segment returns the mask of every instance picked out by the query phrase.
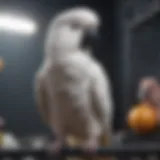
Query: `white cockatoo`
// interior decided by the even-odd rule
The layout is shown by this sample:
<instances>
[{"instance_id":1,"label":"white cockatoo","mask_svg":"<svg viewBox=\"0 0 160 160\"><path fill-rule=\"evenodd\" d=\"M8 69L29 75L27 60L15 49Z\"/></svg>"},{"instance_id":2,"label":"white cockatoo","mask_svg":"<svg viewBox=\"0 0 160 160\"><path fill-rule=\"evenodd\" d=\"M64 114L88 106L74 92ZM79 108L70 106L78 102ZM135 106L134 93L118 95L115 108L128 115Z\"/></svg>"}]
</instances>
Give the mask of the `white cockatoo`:
<instances>
[{"instance_id":1,"label":"white cockatoo","mask_svg":"<svg viewBox=\"0 0 160 160\"><path fill-rule=\"evenodd\" d=\"M109 143L104 141L106 136L108 140L111 140L112 132L113 110L110 81L109 78L101 64L96 60L92 54L92 44L96 38L96 34L100 25L100 18L96 12L86 7L77 7L65 11L56 16L51 23L48 31L45 43L45 54L43 62L40 68L36 74L35 84L36 94L39 110L44 120L55 134L57 139L52 146L54 149L61 147L64 141L73 146L79 145L84 149L93 150L102 145L102 143Z\"/></svg>"}]
</instances>

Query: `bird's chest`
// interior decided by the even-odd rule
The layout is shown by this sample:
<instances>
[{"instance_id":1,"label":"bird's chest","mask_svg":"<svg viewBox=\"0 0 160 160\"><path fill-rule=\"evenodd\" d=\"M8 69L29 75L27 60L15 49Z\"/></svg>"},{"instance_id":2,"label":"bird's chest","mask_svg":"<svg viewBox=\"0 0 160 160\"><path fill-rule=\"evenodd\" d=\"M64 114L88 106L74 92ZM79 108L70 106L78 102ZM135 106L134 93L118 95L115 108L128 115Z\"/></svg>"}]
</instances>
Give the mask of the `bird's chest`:
<instances>
[{"instance_id":1,"label":"bird's chest","mask_svg":"<svg viewBox=\"0 0 160 160\"><path fill-rule=\"evenodd\" d=\"M63 123L63 127L64 125L65 129L72 132L73 129L77 130L82 127L86 124L87 114L87 110L90 104L89 103L88 93L89 87L89 81L87 77L88 76L85 76L83 71L78 69L79 68L71 69L73 68L57 67L59 68L54 68L54 69L50 75L54 75L51 77L52 89L53 97L50 98L55 100L54 101L54 105L57 107L56 108L52 107L55 112L55 108L56 110L56 115L57 113L59 118ZM76 126L78 127L76 129L75 125Z\"/></svg>"},{"instance_id":2,"label":"bird's chest","mask_svg":"<svg viewBox=\"0 0 160 160\"><path fill-rule=\"evenodd\" d=\"M52 91L58 105L65 113L70 113L70 114L79 112L80 108L83 109L83 106L87 103L87 95L89 91L89 78L86 77L88 76L85 76L84 72L80 70L75 68L75 69L68 67L57 67L59 68L55 68L51 75L53 76L51 78L52 88L53 86Z\"/></svg>"},{"instance_id":3,"label":"bird's chest","mask_svg":"<svg viewBox=\"0 0 160 160\"><path fill-rule=\"evenodd\" d=\"M68 92L65 90L62 91L58 93L57 92L57 97L59 98L56 98L58 107L59 109L59 114L63 113L65 119L69 121L69 120L71 121L76 118L83 118L87 103L86 105L85 100L81 94L79 92L81 91L73 92L75 93Z\"/></svg>"},{"instance_id":4,"label":"bird's chest","mask_svg":"<svg viewBox=\"0 0 160 160\"><path fill-rule=\"evenodd\" d=\"M58 108L58 112L60 120L61 119L63 119L64 124L66 131L67 129L70 133L71 130L76 128L76 125L79 128L85 125L87 117L87 112L88 104L83 97L81 99L79 93L69 94L70 93L63 91L65 92L58 93L60 94L58 99L59 99L57 104Z\"/></svg>"}]
</instances>

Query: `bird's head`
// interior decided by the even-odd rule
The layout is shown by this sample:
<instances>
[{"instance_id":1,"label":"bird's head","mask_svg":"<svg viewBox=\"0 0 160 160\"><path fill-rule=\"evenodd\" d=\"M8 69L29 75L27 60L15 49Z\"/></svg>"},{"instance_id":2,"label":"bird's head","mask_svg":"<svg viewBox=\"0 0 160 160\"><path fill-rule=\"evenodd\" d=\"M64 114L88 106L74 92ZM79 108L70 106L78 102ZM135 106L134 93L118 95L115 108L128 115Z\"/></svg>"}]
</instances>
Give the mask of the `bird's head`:
<instances>
[{"instance_id":1,"label":"bird's head","mask_svg":"<svg viewBox=\"0 0 160 160\"><path fill-rule=\"evenodd\" d=\"M56 16L53 20L50 26L48 31L46 45L50 52L53 49L55 49L67 52L71 52L79 50L90 50L95 43L98 38L99 35L98 30L99 32L100 20L99 15L94 11L88 8L84 7L78 7L80 8L75 8L67 10Z\"/></svg>"}]
</instances>

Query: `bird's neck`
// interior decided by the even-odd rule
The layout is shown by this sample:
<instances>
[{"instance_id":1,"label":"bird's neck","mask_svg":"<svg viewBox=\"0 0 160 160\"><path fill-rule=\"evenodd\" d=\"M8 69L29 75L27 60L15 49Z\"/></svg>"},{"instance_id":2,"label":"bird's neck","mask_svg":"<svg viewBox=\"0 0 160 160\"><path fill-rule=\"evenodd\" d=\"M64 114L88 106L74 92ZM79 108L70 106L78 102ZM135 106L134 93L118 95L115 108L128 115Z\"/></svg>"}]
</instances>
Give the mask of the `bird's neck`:
<instances>
[{"instance_id":1,"label":"bird's neck","mask_svg":"<svg viewBox=\"0 0 160 160\"><path fill-rule=\"evenodd\" d=\"M91 56L92 54L90 49L86 49L84 50L80 49L76 50L78 49L63 50L57 49L56 51L56 49L53 51L51 51L45 54L45 60L50 61L55 61L63 59L71 55L80 54L88 55Z\"/></svg>"}]
</instances>

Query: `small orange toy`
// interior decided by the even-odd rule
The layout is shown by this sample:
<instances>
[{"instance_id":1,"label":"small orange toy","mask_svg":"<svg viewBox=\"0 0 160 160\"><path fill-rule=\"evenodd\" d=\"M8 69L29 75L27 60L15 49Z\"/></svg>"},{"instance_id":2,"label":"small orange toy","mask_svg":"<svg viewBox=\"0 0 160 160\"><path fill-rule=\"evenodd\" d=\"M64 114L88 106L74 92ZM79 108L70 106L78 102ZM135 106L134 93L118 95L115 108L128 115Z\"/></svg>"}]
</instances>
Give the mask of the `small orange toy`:
<instances>
[{"instance_id":1,"label":"small orange toy","mask_svg":"<svg viewBox=\"0 0 160 160\"><path fill-rule=\"evenodd\" d=\"M141 134L145 134L151 132L155 129L158 124L157 116L156 114L156 110L151 106L147 104L143 104L136 106L129 111L127 119L129 127L136 132Z\"/></svg>"}]
</instances>

